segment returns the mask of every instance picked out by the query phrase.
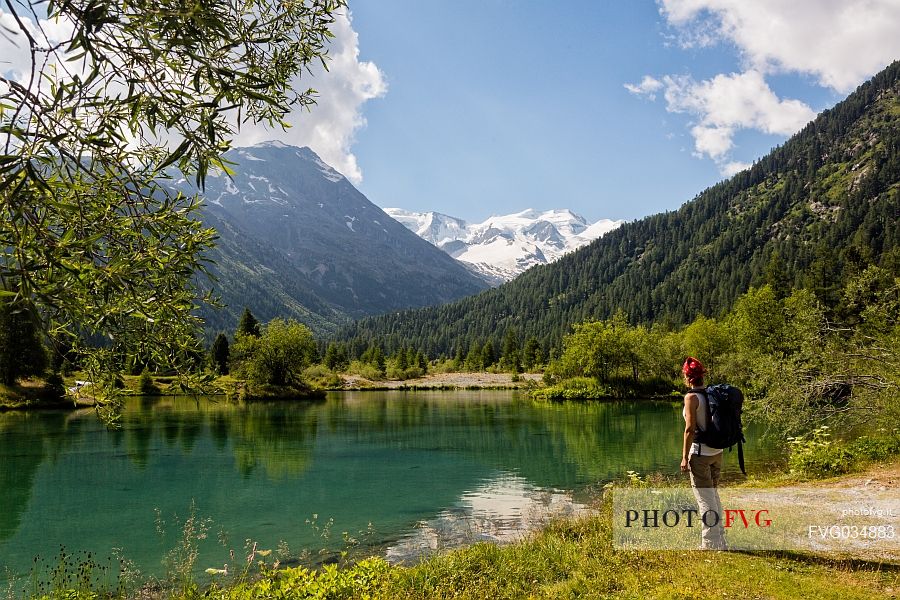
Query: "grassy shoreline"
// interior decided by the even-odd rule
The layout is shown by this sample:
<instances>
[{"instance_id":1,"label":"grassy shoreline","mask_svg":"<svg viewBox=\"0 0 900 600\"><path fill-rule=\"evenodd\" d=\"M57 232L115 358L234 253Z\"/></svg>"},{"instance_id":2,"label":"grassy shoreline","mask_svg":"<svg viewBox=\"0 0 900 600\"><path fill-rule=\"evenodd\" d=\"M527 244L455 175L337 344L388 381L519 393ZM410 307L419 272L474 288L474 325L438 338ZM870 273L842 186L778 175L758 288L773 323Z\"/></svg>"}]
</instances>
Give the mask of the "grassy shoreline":
<instances>
[{"instance_id":1,"label":"grassy shoreline","mask_svg":"<svg viewBox=\"0 0 900 600\"><path fill-rule=\"evenodd\" d=\"M215 378L203 391L202 395L227 397L246 402L263 401L320 400L330 391L445 391L468 390L518 390L533 389L541 375L535 374L524 375L516 382L511 374L501 373L472 372L462 373L436 374L410 380L370 380L359 378L348 378L339 386L258 386L227 375ZM11 386L0 386L0 411L60 409L77 409L94 405L88 387L77 396L68 395L61 398L58 391L50 389L43 380L33 379ZM171 376L150 376L153 392L141 392L139 375L124 375L119 377L121 384L119 392L123 397L153 397L182 395L186 393L178 388L176 378ZM67 388L72 388L76 381L83 378L80 373L64 378L63 385Z\"/></svg>"},{"instance_id":2,"label":"grassy shoreline","mask_svg":"<svg viewBox=\"0 0 900 600\"><path fill-rule=\"evenodd\" d=\"M217 377L202 391L203 395L227 397L246 402L263 401L319 400L328 392L337 391L370 392L401 391L526 391L532 399L542 401L576 400L595 401L662 400L681 399L672 394L638 390L627 394L598 387L587 388L567 382L549 387L543 386L540 373L513 374L474 371L466 372L434 373L411 379L390 379L372 380L357 376L340 376L340 385L323 384L308 386L258 386L227 375ZM88 388L74 397L70 394L60 398L59 391L49 388L43 380L36 379L0 388L0 411L83 408L94 405ZM182 395L186 392L178 388L175 376L149 376L148 382L152 391L142 391L140 375L124 375L119 377L121 384L119 392L123 397L150 397ZM72 388L81 376L78 374L64 378L63 387Z\"/></svg>"}]
</instances>

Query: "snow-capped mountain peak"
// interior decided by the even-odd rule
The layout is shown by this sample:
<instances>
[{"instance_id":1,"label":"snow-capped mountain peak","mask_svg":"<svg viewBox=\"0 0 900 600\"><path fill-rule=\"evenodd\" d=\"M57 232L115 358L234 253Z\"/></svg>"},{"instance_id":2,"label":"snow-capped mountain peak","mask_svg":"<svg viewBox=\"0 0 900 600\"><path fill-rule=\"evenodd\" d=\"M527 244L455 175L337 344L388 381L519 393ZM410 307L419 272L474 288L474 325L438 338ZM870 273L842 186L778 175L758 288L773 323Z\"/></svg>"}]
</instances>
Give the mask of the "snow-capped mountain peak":
<instances>
[{"instance_id":1,"label":"snow-capped mountain peak","mask_svg":"<svg viewBox=\"0 0 900 600\"><path fill-rule=\"evenodd\" d=\"M435 212L418 213L399 209L384 209L387 214L424 239L436 246L440 247L454 240L462 239L468 226L464 220Z\"/></svg>"},{"instance_id":2,"label":"snow-capped mountain peak","mask_svg":"<svg viewBox=\"0 0 900 600\"><path fill-rule=\"evenodd\" d=\"M531 266L552 262L564 254L586 244L618 226L623 222L605 219L592 223L568 209L540 211L530 208L513 214L492 216L480 223L469 224L462 219L435 212L419 213L396 208L384 208L386 213L420 236L464 263L494 285L510 280Z\"/></svg>"},{"instance_id":3,"label":"snow-capped mountain peak","mask_svg":"<svg viewBox=\"0 0 900 600\"><path fill-rule=\"evenodd\" d=\"M269 140L256 144L256 146L261 147L286 148L291 147L283 142L276 140Z\"/></svg>"}]
</instances>

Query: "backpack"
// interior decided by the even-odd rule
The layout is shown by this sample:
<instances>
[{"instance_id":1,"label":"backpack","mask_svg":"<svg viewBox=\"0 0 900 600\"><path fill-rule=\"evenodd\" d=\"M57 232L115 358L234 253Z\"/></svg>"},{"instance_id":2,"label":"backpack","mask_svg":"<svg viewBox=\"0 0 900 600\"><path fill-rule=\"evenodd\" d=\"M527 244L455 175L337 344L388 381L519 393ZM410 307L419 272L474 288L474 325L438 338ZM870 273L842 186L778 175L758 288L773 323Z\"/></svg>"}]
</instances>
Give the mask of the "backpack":
<instances>
[{"instance_id":1,"label":"backpack","mask_svg":"<svg viewBox=\"0 0 900 600\"><path fill-rule=\"evenodd\" d=\"M712 448L721 449L730 448L737 443L739 465L742 473L746 475L742 445L746 440L743 434L741 415L744 396L742 392L737 388L728 384L718 384L705 388L707 412L706 431L695 431L695 441L702 443Z\"/></svg>"}]
</instances>

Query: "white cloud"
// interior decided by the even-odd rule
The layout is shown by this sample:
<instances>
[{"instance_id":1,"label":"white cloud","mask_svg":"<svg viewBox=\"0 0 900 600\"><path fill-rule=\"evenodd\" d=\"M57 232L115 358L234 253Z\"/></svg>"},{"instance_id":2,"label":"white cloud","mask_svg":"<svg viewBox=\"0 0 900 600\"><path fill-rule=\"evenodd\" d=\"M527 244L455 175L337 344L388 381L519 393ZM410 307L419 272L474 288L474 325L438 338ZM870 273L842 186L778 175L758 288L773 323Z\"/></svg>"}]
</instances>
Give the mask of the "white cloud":
<instances>
[{"instance_id":1,"label":"white cloud","mask_svg":"<svg viewBox=\"0 0 900 600\"><path fill-rule=\"evenodd\" d=\"M0 9L0 73L12 80L22 82L26 81L31 70L31 56L28 39L22 31L18 20L10 13ZM45 19L39 20L39 26L27 16L21 16L21 24L36 41L40 47L48 47L53 44L70 38L73 30L73 25L69 20L64 18L51 20ZM62 66L59 57L51 54L48 58L48 65Z\"/></svg>"},{"instance_id":2,"label":"white cloud","mask_svg":"<svg viewBox=\"0 0 900 600\"><path fill-rule=\"evenodd\" d=\"M775 135L791 135L816 116L815 112L803 102L791 99L785 100L779 99L769 87L761 73L753 70L744 73L720 74L709 80L697 82L688 76L665 76L662 80L667 111L688 114L697 119L691 128L697 156L709 156L717 162L723 174L736 168L739 163L729 160L729 154L734 146L733 139L735 132L744 129L752 129Z\"/></svg>"},{"instance_id":3,"label":"white cloud","mask_svg":"<svg viewBox=\"0 0 900 600\"><path fill-rule=\"evenodd\" d=\"M750 168L753 164L739 161L731 161L719 165L720 171L725 177L730 177L746 169Z\"/></svg>"},{"instance_id":4,"label":"white cloud","mask_svg":"<svg viewBox=\"0 0 900 600\"><path fill-rule=\"evenodd\" d=\"M352 150L356 132L367 124L361 110L366 101L383 96L388 90L384 75L373 62L359 60L359 37L352 27L350 13L338 17L333 28L334 37L331 42L328 62L329 70L315 69L312 78L304 78L297 83L303 90L311 86L318 91L317 104L309 111L297 110L286 119L293 126L284 131L280 129L266 129L261 125L244 127L235 140L235 145L249 145L263 141L275 139L294 145L309 145L327 163L356 183L362 181L362 174Z\"/></svg>"},{"instance_id":5,"label":"white cloud","mask_svg":"<svg viewBox=\"0 0 900 600\"><path fill-rule=\"evenodd\" d=\"M656 97L655 92L659 91L663 86L662 82L648 75L645 75L639 84L631 84L627 83L623 85L628 91L635 95L647 97L651 100L655 100Z\"/></svg>"},{"instance_id":6,"label":"white cloud","mask_svg":"<svg viewBox=\"0 0 900 600\"><path fill-rule=\"evenodd\" d=\"M678 32L684 46L709 45L722 41L735 44L747 68L765 73L786 72L813 75L821 85L846 94L900 56L900 1L891 0L659 0L661 14Z\"/></svg>"},{"instance_id":7,"label":"white cloud","mask_svg":"<svg viewBox=\"0 0 900 600\"><path fill-rule=\"evenodd\" d=\"M784 73L809 76L820 85L842 93L847 93L900 56L900 0L657 0L661 15L671 27L679 44L684 48L708 47L719 44L738 52L742 65L742 73L720 74L699 83L687 75L655 77L647 76L638 85L626 84L626 89L637 95L653 99L658 92L664 92L667 111L689 114L695 119L689 125L694 141L694 155L713 158L723 174L731 174L746 164L731 160L734 136L739 130L750 129L782 136L792 135L815 116L814 111L800 100L778 98L765 80L768 75Z\"/></svg>"},{"instance_id":8,"label":"white cloud","mask_svg":"<svg viewBox=\"0 0 900 600\"><path fill-rule=\"evenodd\" d=\"M756 128L771 134L790 135L815 116L815 112L804 103L797 100L780 100L769 87L761 74L755 71L749 71L744 73L720 74L709 80L697 82L688 77L664 77L665 95L668 110L672 112L686 112L701 116L703 124L720 127Z\"/></svg>"},{"instance_id":9,"label":"white cloud","mask_svg":"<svg viewBox=\"0 0 900 600\"><path fill-rule=\"evenodd\" d=\"M705 154L716 160L722 160L733 147L733 140L734 131L732 127L696 125L690 129L695 142L695 156L702 158Z\"/></svg>"}]
</instances>

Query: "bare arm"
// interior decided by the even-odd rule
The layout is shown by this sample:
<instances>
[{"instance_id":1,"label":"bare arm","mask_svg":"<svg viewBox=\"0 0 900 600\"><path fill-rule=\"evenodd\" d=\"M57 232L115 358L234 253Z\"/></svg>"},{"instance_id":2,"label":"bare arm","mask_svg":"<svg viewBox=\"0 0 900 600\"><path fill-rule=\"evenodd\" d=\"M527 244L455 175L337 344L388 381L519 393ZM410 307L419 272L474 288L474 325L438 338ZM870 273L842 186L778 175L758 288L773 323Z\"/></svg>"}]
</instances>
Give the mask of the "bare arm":
<instances>
[{"instance_id":1,"label":"bare arm","mask_svg":"<svg viewBox=\"0 0 900 600\"><path fill-rule=\"evenodd\" d=\"M685 406L685 427L683 439L681 469L684 473L688 470L689 456L691 446L693 442L696 425L695 414L699 405L699 401L697 395L693 393L687 393L684 398Z\"/></svg>"}]
</instances>

